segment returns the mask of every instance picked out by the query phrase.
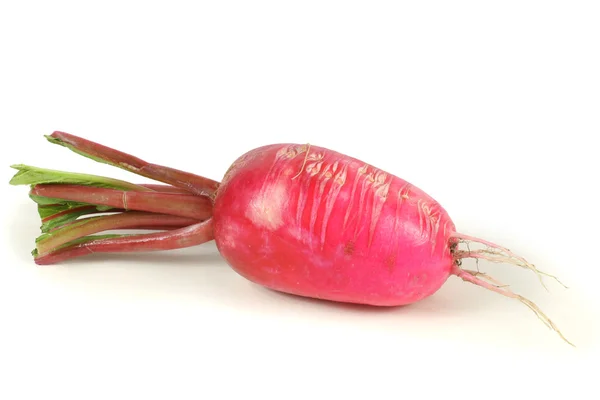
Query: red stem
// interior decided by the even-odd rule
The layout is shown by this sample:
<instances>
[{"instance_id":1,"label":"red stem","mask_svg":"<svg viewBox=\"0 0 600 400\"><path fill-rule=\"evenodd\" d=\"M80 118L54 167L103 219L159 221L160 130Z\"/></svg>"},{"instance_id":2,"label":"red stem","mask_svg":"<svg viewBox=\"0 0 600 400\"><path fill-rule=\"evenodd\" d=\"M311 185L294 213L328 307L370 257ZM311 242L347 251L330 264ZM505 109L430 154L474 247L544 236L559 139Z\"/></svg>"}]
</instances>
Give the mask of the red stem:
<instances>
[{"instance_id":1,"label":"red stem","mask_svg":"<svg viewBox=\"0 0 600 400\"><path fill-rule=\"evenodd\" d=\"M118 228L118 229L129 230L148 230L163 231L167 231L184 227L191 224L180 224L182 225L175 224L172 225L133 225L131 226ZM56 230L80 221L81 220L77 220L50 230L49 232L52 232ZM194 220L195 223L200 221Z\"/></svg>"},{"instance_id":2,"label":"red stem","mask_svg":"<svg viewBox=\"0 0 600 400\"><path fill-rule=\"evenodd\" d=\"M212 215L212 204L208 197L171 193L124 191L112 189L62 184L40 184L31 189L31 194L47 197L98 205L102 205L130 210L145 211L193 218L199 220L205 220Z\"/></svg>"},{"instance_id":3,"label":"red stem","mask_svg":"<svg viewBox=\"0 0 600 400\"><path fill-rule=\"evenodd\" d=\"M60 246L76 239L96 233L109 230L130 229L141 226L152 227L156 230L156 227L167 226L179 228L200 222L194 219L169 215L132 211L117 214L86 218L52 231L44 236L44 239L37 242L36 246L39 254L42 255L53 250Z\"/></svg>"},{"instance_id":4,"label":"red stem","mask_svg":"<svg viewBox=\"0 0 600 400\"><path fill-rule=\"evenodd\" d=\"M69 147L94 158L103 160L112 165L122 168L131 172L181 188L188 190L195 194L200 195L211 196L219 186L219 182L197 175L168 167L150 163L131 155L117 150L65 132L56 131L50 136L63 142Z\"/></svg>"},{"instance_id":5,"label":"red stem","mask_svg":"<svg viewBox=\"0 0 600 400\"><path fill-rule=\"evenodd\" d=\"M168 231L181 228L186 226L188 225L183 225L175 226L177 225L169 226L164 226L160 225L152 226L145 226L139 225L141 226L134 226L126 228L122 228L122 229L143 230L153 230Z\"/></svg>"},{"instance_id":6,"label":"red stem","mask_svg":"<svg viewBox=\"0 0 600 400\"><path fill-rule=\"evenodd\" d=\"M87 242L65 247L42 256L35 257L35 262L39 265L45 265L54 264L69 259L82 256L93 253L110 253L156 251L170 250L184 248L202 244L213 239L213 226L212 219L186 227L166 232L161 232L120 237L92 240Z\"/></svg>"},{"instance_id":7,"label":"red stem","mask_svg":"<svg viewBox=\"0 0 600 400\"><path fill-rule=\"evenodd\" d=\"M92 205L88 205L90 206L84 206L76 207L59 212L55 214L49 216L40 220L44 223L47 222L64 215L73 213L86 210L89 210L90 213L93 213L96 209L96 207Z\"/></svg>"},{"instance_id":8,"label":"red stem","mask_svg":"<svg viewBox=\"0 0 600 400\"><path fill-rule=\"evenodd\" d=\"M158 192L171 193L187 194L191 194L193 193L188 190L176 187L170 185L152 184L138 184L138 186L141 186Z\"/></svg>"}]
</instances>

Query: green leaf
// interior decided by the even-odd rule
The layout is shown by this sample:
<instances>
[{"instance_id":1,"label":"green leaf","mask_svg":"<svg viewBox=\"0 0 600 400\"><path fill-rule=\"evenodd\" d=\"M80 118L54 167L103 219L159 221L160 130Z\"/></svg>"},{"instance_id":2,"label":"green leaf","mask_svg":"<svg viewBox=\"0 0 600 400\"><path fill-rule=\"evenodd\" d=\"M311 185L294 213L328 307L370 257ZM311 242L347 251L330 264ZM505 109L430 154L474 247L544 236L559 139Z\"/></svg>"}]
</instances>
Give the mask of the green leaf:
<instances>
[{"instance_id":1,"label":"green leaf","mask_svg":"<svg viewBox=\"0 0 600 400\"><path fill-rule=\"evenodd\" d=\"M149 189L121 180L94 175L69 172L46 169L20 164L10 166L18 171L9 182L12 185L26 185L49 184L68 184L89 186L123 190L149 191Z\"/></svg>"}]
</instances>

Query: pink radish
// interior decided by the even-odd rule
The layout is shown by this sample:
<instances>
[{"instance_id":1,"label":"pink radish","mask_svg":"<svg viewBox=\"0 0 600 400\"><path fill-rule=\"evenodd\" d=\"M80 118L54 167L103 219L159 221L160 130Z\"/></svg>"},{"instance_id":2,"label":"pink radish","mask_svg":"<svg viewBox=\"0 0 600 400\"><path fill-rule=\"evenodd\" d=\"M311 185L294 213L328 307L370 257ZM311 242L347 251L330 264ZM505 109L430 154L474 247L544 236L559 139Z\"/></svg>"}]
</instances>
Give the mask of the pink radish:
<instances>
[{"instance_id":1,"label":"pink radish","mask_svg":"<svg viewBox=\"0 0 600 400\"><path fill-rule=\"evenodd\" d=\"M275 144L256 148L239 157L231 166L220 183L182 171L149 163L127 154L63 132L55 132L47 139L86 156L161 182L167 185L138 185L102 177L45 170L21 165L11 183L32 185L30 194L38 204L44 225L34 253L36 264L50 264L91 253L166 250L197 245L214 239L220 253L232 268L248 280L277 291L318 299L383 306L407 305L434 295L451 275L524 303L547 325L568 342L553 323L534 303L511 291L486 274L461 268L462 259L469 258L508 263L533 271L540 277L545 274L521 257L501 246L459 233L445 209L424 191L402 179L359 160L322 147L296 144ZM90 233L124 228L161 230L156 233L94 236ZM114 214L89 217L103 210Z\"/></svg>"}]
</instances>

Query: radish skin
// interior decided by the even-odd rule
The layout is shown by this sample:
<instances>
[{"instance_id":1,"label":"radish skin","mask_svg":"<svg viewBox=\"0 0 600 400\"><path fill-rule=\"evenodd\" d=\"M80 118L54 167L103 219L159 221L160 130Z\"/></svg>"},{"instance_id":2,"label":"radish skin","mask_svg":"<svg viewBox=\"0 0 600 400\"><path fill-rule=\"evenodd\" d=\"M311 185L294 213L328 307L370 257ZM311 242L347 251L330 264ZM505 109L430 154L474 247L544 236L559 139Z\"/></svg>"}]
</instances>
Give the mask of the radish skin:
<instances>
[{"instance_id":1,"label":"radish skin","mask_svg":"<svg viewBox=\"0 0 600 400\"><path fill-rule=\"evenodd\" d=\"M235 270L248 279L272 289L300 295L336 301L391 306L410 304L429 296L439 289L451 274L454 263L452 248L458 241L450 239L456 228L447 213L435 200L410 183L353 158L313 145L307 157L307 146L284 144L263 147L248 153L236 161L218 189L214 205L215 240L221 254Z\"/></svg>"},{"instance_id":2,"label":"radish skin","mask_svg":"<svg viewBox=\"0 0 600 400\"><path fill-rule=\"evenodd\" d=\"M435 294L452 275L465 281L523 303L564 340L572 345L549 318L531 301L513 292L487 274L461 268L462 261L467 258L514 265L536 273L541 282L543 276L553 277L510 250L489 241L460 233L446 210L427 193L405 180L355 158L318 146L285 143L262 146L240 156L226 172L221 182L144 161L133 156L64 132L55 132L48 139L86 156L162 182L168 185L142 184L144 191L124 191L94 186L113 181L96 178L87 186L35 183L30 191L50 205L54 199L74 203L72 210L79 210L87 204L113 207L119 214L97 218L98 223L81 224L70 220L50 231L54 236L50 242L41 240L43 252L34 251L35 262L41 265L52 264L97 252L131 252L169 250L198 245L214 239L220 253L234 271L250 281L271 289L296 295L338 302L365 304L384 307L412 304ZM166 232L98 237L83 235L111 229L110 227L164 229ZM49 208L53 218L64 215L60 208ZM53 170L52 179L64 179ZM77 175L65 173L64 181ZM147 212L132 215L130 209Z\"/></svg>"}]
</instances>

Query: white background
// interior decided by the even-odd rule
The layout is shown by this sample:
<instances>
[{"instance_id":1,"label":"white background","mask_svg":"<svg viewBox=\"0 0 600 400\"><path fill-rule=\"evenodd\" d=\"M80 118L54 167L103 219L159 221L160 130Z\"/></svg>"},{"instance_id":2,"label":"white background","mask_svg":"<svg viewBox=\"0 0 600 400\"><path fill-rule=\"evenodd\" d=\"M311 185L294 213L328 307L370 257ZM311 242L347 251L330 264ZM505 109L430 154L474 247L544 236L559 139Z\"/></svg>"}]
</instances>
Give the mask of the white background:
<instances>
[{"instance_id":1,"label":"white background","mask_svg":"<svg viewBox=\"0 0 600 400\"><path fill-rule=\"evenodd\" d=\"M112 2L2 2L0 9L0 108L2 204L0 283L0 398L124 399L143 398L183 399L272 398L332 399L343 398L537 398L549 395L581 399L600 398L597 384L600 293L598 196L600 105L600 9L596 1L419 1L318 1ZM126 172L90 161L44 140L53 130L64 130L163 164L220 179L232 160L253 147L276 142L312 143L347 153L411 181L435 197L449 212L461 231L502 243L564 280L568 291L549 280L547 293L533 274L516 267L481 263L481 267L537 302L578 347L567 346L522 305L453 278L434 296L410 307L380 310L318 302L269 292L239 277L223 262L213 244L168 253L90 257L55 266L37 267L29 256L40 222L24 187L8 186L14 162L139 180Z\"/></svg>"}]
</instances>

